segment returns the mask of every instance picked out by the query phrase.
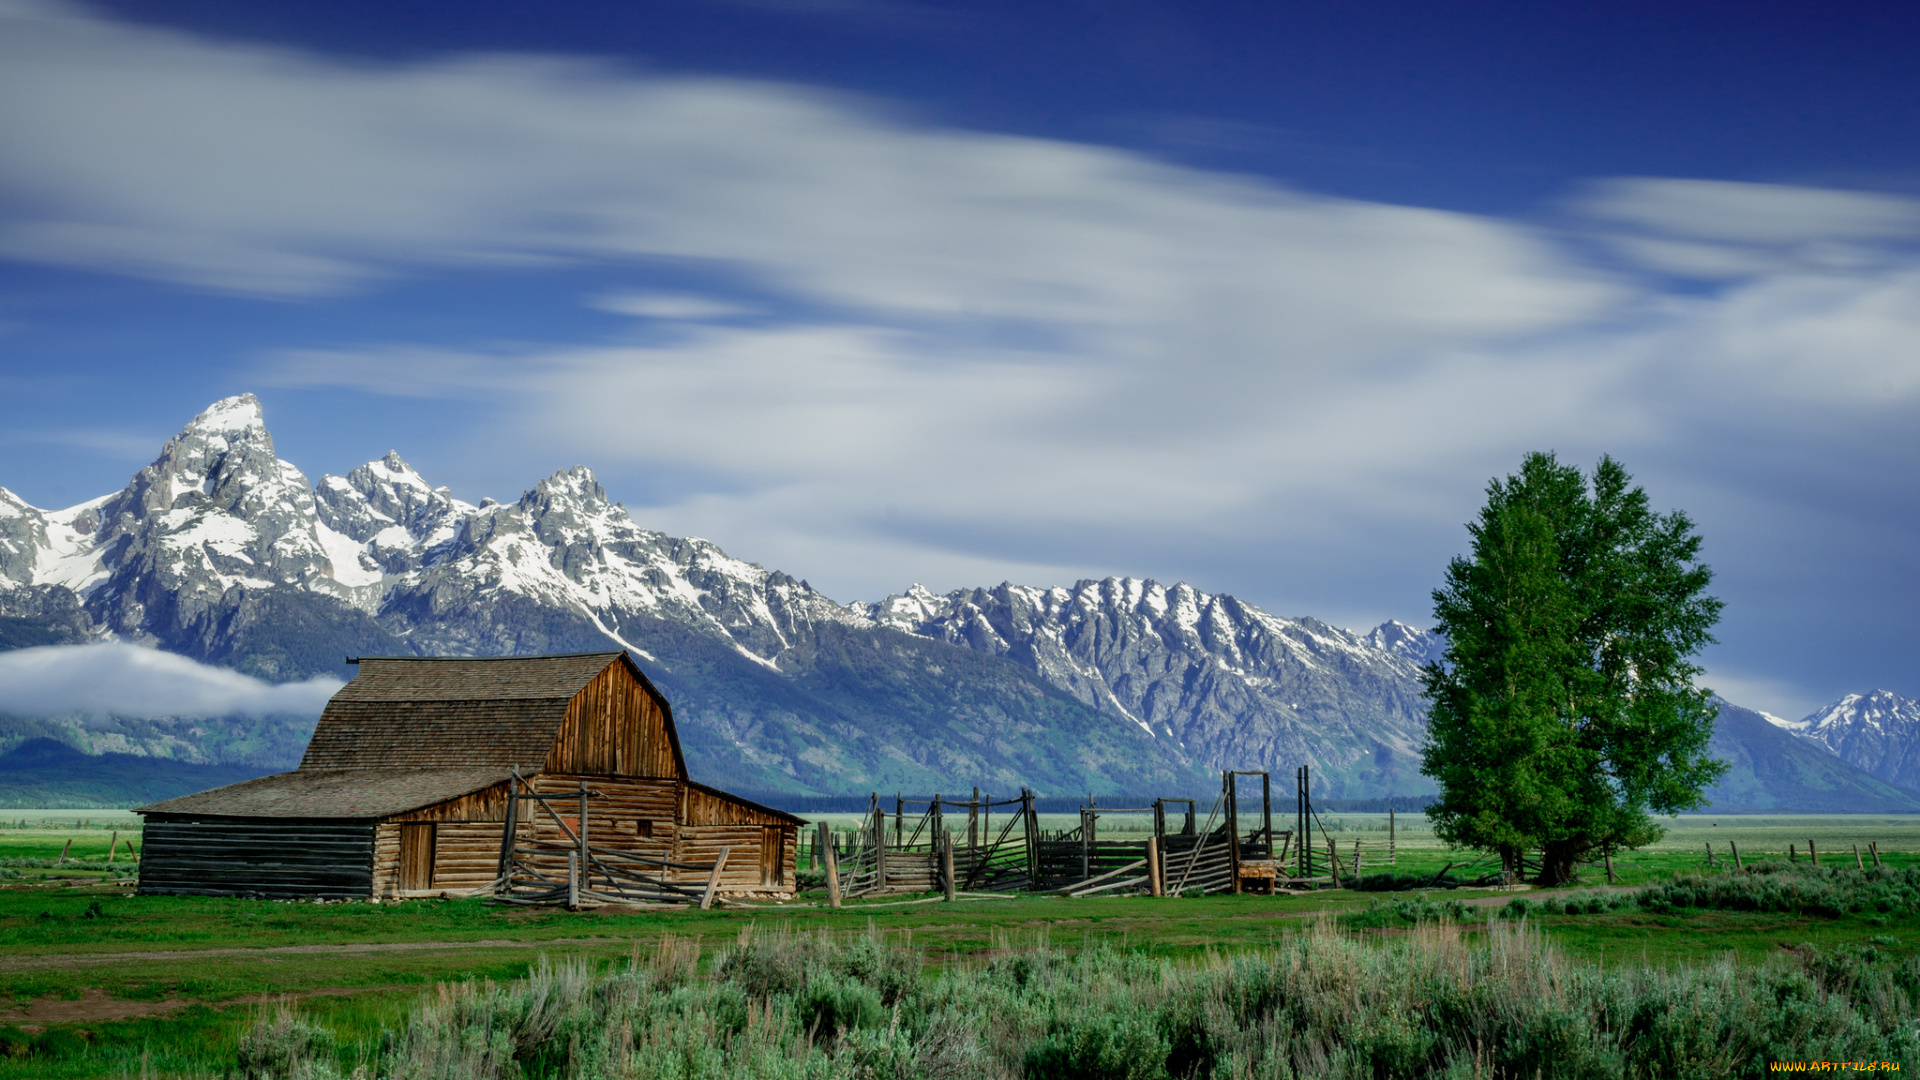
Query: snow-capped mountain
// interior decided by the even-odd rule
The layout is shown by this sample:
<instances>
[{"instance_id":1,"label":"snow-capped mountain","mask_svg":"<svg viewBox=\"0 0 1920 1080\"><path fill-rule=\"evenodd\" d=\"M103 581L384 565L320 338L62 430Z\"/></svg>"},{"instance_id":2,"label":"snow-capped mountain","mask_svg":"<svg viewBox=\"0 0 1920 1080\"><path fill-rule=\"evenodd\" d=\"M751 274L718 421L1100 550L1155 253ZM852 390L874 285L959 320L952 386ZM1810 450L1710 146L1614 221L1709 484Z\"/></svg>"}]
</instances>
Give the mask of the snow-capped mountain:
<instances>
[{"instance_id":1,"label":"snow-capped mountain","mask_svg":"<svg viewBox=\"0 0 1920 1080\"><path fill-rule=\"evenodd\" d=\"M1034 754L1037 713L1079 745L1052 773L1072 786L1186 782L1216 768L1314 764L1328 794L1369 795L1427 790L1416 763L1423 724L1417 666L1435 650L1430 634L1392 622L1361 636L1311 619L1282 619L1231 597L1122 577L1049 589L1008 585L937 596L921 588L875 603L838 605L792 576L731 557L712 543L641 528L583 466L557 472L513 502L465 502L432 485L396 453L317 482L277 456L257 399L246 394L217 402L187 425L122 491L58 511L38 510L0 488L0 590L73 593L98 635L134 640L283 679L339 668L339 657L353 652L524 653L622 645L649 659L683 693L682 717L707 726L713 749L752 763L766 784L858 785L904 769L936 773L972 767L1011 781ZM878 728L944 710L975 725L910 750L878 738ZM969 673L931 703L923 686L954 678Z\"/></svg>"},{"instance_id":2,"label":"snow-capped mountain","mask_svg":"<svg viewBox=\"0 0 1920 1080\"><path fill-rule=\"evenodd\" d=\"M705 541L679 539L639 528L582 467L557 473L513 504L463 502L428 483L395 453L311 485L297 467L277 457L256 398L243 395L218 402L198 416L119 492L58 511L40 511L0 487L0 586L58 585L79 594L100 633L216 659L228 659L235 643L222 638L237 614L261 603L263 594L303 593L302 603L335 601L420 651L515 652L551 645L538 627L495 610L541 609L593 625L600 640L624 641L617 627L637 615L674 619L739 643L741 652L766 662L779 653L795 620L851 617L798 581L734 559ZM281 668L263 673L289 677L309 672Z\"/></svg>"},{"instance_id":3,"label":"snow-capped mountain","mask_svg":"<svg viewBox=\"0 0 1920 1080\"><path fill-rule=\"evenodd\" d=\"M1841 758L1883 780L1920 792L1920 701L1883 690L1865 694L1849 694L1797 722L1781 726L1830 750Z\"/></svg>"},{"instance_id":4,"label":"snow-capped mountain","mask_svg":"<svg viewBox=\"0 0 1920 1080\"><path fill-rule=\"evenodd\" d=\"M1062 588L1004 585L937 595L917 586L880 602L839 605L792 576L732 557L710 542L642 529L582 466L558 471L513 502L462 502L392 454L314 483L276 453L257 400L244 394L215 403L184 428L123 490L59 510L37 509L0 487L0 649L108 637L136 641L281 680L340 670L344 655L408 652L490 654L571 651L619 645L635 650L674 702L685 751L700 776L743 789L834 794L880 789L928 792L978 784L1001 793L1029 783L1044 792L1198 793L1217 783L1217 768L1314 769L1322 798L1430 792L1416 760L1425 728L1418 669L1444 650L1435 635L1394 621L1359 634L1307 618L1280 618L1233 597L1124 577ZM1808 737L1878 774L1911 783L1914 702L1882 694L1848 698L1805 722ZM1768 775L1770 752L1757 752L1754 776Z\"/></svg>"},{"instance_id":5,"label":"snow-capped mountain","mask_svg":"<svg viewBox=\"0 0 1920 1080\"><path fill-rule=\"evenodd\" d=\"M1173 740L1211 767L1230 767L1233 761L1306 762L1329 772L1329 782L1374 790L1409 792L1428 789L1417 760L1426 727L1417 660L1431 649L1431 635L1394 622L1363 636L1311 619L1281 618L1232 597L1130 578L1111 578L1060 588L1001 586L935 595L920 587L873 604L852 605L874 623L1016 661L1089 706L1136 724L1148 735Z\"/></svg>"}]
</instances>

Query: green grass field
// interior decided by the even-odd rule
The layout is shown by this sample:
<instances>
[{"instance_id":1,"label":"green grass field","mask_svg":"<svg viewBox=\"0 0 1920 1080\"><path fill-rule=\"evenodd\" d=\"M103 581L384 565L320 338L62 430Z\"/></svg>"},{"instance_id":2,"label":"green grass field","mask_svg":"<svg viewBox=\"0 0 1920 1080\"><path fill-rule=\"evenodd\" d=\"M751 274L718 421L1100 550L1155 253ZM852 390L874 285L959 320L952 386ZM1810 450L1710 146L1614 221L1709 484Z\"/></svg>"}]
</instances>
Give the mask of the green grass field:
<instances>
[{"instance_id":1,"label":"green grass field","mask_svg":"<svg viewBox=\"0 0 1920 1080\"><path fill-rule=\"evenodd\" d=\"M0 924L0 991L11 1014L0 1018L0 1078L120 1076L155 1075L216 1075L240 1035L271 1002L285 999L350 1040L375 1041L437 982L521 978L544 958L611 967L672 939L699 943L710 957L748 932L875 929L911 947L937 968L1003 954L1011 942L1042 942L1069 953L1102 944L1182 961L1274 948L1329 916L1348 913L1360 941L1391 941L1399 931L1364 916L1396 897L1334 889L1299 896L1024 898L896 905L857 902L833 912L810 893L791 906L711 911L605 909L578 913L504 906L480 900L321 905L248 900L132 896L124 877L125 843L111 866L105 861L113 823L43 819L1 830ZM1868 947L1909 964L1920 957L1920 916L1865 913L1830 916L1735 910L1628 910L1576 915L1533 913L1528 920L1570 957L1603 965L1761 964L1803 947ZM1813 840L1825 865L1853 865L1852 845L1878 841L1886 866L1920 863L1920 818L1882 817L1681 818L1663 843L1615 861L1622 883L1638 886L1703 871L1708 842L1723 861L1731 839L1749 863ZM1464 859L1397 814L1397 872L1427 874ZM1385 815L1346 814L1325 819L1338 845L1384 838ZM1554 894L1463 889L1431 893L1429 897L1499 905L1521 895L1535 902ZM0 811L0 821L19 822L18 812ZM1581 888L1604 884L1590 873Z\"/></svg>"}]
</instances>

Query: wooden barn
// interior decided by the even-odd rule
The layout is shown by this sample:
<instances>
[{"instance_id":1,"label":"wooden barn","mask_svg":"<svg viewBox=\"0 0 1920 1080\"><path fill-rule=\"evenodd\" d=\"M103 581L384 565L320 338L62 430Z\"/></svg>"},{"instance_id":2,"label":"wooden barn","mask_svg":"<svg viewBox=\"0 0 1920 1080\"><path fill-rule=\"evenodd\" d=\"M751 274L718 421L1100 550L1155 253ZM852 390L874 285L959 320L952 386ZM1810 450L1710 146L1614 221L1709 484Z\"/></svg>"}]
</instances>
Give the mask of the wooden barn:
<instances>
[{"instance_id":1,"label":"wooden barn","mask_svg":"<svg viewBox=\"0 0 1920 1080\"><path fill-rule=\"evenodd\" d=\"M566 883L576 848L616 877L635 868L661 887L778 897L791 896L800 819L694 782L687 775L669 704L624 651L554 656L491 658L361 658L357 676L330 699L298 769L146 806L139 892L149 894L249 895L279 898L395 898L503 890L503 870ZM712 871L722 847L728 854L717 876Z\"/></svg>"}]
</instances>

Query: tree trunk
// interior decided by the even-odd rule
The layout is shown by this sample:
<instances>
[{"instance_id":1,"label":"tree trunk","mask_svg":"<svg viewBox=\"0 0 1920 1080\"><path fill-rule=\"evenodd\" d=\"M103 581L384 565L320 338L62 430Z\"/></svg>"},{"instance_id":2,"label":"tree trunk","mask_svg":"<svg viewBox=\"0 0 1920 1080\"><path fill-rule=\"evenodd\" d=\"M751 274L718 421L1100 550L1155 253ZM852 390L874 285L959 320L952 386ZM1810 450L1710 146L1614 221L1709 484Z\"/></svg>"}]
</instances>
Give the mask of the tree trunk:
<instances>
[{"instance_id":1,"label":"tree trunk","mask_svg":"<svg viewBox=\"0 0 1920 1080\"><path fill-rule=\"evenodd\" d=\"M1576 880L1576 861L1581 853L1573 844L1565 842L1550 842L1542 848L1542 865L1537 884L1543 887L1552 887L1571 884Z\"/></svg>"}]
</instances>

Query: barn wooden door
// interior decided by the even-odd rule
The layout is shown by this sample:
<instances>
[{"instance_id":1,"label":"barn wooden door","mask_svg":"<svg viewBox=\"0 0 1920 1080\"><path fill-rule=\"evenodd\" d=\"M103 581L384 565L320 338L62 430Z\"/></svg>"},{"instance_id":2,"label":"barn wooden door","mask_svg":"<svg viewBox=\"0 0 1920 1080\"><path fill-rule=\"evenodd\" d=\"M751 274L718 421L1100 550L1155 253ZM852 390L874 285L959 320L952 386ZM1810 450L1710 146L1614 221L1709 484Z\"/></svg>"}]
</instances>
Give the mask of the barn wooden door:
<instances>
[{"instance_id":1,"label":"barn wooden door","mask_svg":"<svg viewBox=\"0 0 1920 1080\"><path fill-rule=\"evenodd\" d=\"M403 823L400 827L398 886L401 891L424 891L432 888L435 850L435 823Z\"/></svg>"},{"instance_id":2,"label":"barn wooden door","mask_svg":"<svg viewBox=\"0 0 1920 1080\"><path fill-rule=\"evenodd\" d=\"M770 887L783 885L782 874L784 866L784 829L780 827L764 827L761 849L761 867L762 885Z\"/></svg>"}]
</instances>

